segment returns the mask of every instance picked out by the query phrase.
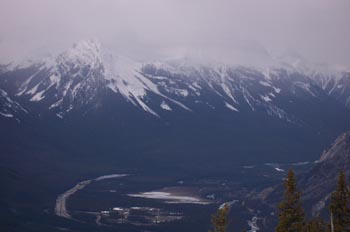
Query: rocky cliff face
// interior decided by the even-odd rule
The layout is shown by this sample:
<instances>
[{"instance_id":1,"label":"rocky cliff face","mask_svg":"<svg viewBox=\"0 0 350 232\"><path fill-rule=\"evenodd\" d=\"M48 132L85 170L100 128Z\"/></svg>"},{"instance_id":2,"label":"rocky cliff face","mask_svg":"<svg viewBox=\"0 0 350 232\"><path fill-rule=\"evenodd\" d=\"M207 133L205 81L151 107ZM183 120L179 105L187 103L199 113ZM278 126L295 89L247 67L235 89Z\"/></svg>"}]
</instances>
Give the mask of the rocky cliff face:
<instances>
[{"instance_id":1,"label":"rocky cliff face","mask_svg":"<svg viewBox=\"0 0 350 232\"><path fill-rule=\"evenodd\" d=\"M350 180L350 131L349 131L339 136L330 147L330 148L324 151L319 160L315 161L315 164L309 169L303 173L297 174L298 184L298 189L302 192L304 205L307 212L314 216L325 213L327 213L328 200L331 194L335 189L339 173L342 169L345 171L348 180ZM284 190L282 184L274 188L269 188L261 193L262 197L261 198L272 207L276 206L278 201L282 198Z\"/></svg>"},{"instance_id":2,"label":"rocky cliff face","mask_svg":"<svg viewBox=\"0 0 350 232\"><path fill-rule=\"evenodd\" d=\"M332 146L327 150L323 153L319 161L321 163L333 161L337 160L340 166L344 165L343 169L345 170L349 168L349 163L345 161L349 161L350 153L350 131L343 134L337 138ZM338 161L344 161L344 163Z\"/></svg>"},{"instance_id":3,"label":"rocky cliff face","mask_svg":"<svg viewBox=\"0 0 350 232\"><path fill-rule=\"evenodd\" d=\"M340 170L344 170L349 181L350 177L350 131L343 134L337 138L330 148L323 153L320 159L310 171L301 176L299 184L301 190L303 190L304 200L307 204L309 200L310 202L311 212L314 216L322 212L327 206L328 201L331 194L335 188Z\"/></svg>"},{"instance_id":4,"label":"rocky cliff face","mask_svg":"<svg viewBox=\"0 0 350 232\"><path fill-rule=\"evenodd\" d=\"M340 135L328 149L324 151L319 160L307 165L312 165L301 169L291 165L285 168L293 168L296 172L298 184L298 188L302 193L302 200L305 211L308 218L313 217L320 216L326 219L329 219L329 212L328 207L331 194L335 189L340 171L344 169L347 179L349 185L350 183L350 130ZM276 226L278 217L276 213L278 204L283 198L284 187L283 187L282 181L277 186L269 187L258 193L254 192L249 200L252 208L255 207L255 213L262 211L261 222L262 223L261 227L268 230Z\"/></svg>"}]
</instances>

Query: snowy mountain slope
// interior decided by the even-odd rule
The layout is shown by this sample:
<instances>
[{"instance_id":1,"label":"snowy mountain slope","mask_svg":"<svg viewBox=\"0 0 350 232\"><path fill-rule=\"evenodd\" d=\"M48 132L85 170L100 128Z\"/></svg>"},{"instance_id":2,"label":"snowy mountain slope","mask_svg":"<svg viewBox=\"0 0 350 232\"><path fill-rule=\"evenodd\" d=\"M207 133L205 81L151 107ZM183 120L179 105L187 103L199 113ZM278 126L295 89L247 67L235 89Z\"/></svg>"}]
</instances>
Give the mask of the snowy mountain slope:
<instances>
[{"instance_id":1,"label":"snowy mountain slope","mask_svg":"<svg viewBox=\"0 0 350 232\"><path fill-rule=\"evenodd\" d=\"M19 121L19 117L24 114L28 114L28 111L17 102L9 97L7 92L2 89L0 89L0 117L12 119L11 118L17 119L15 120Z\"/></svg>"},{"instance_id":2,"label":"snowy mountain slope","mask_svg":"<svg viewBox=\"0 0 350 232\"><path fill-rule=\"evenodd\" d=\"M75 107L78 107L91 103L95 105L99 89L105 87L106 81L102 78L104 71L103 65L99 56L99 45L91 41L84 41L75 45L55 58L52 58L33 64L30 69L26 67L16 69L25 70L26 78L22 79L22 83L18 83L15 89L15 96L20 99L24 99L29 102L45 105L47 110L55 111L58 117L62 117ZM10 73L13 72L10 68Z\"/></svg>"},{"instance_id":3,"label":"snowy mountain slope","mask_svg":"<svg viewBox=\"0 0 350 232\"><path fill-rule=\"evenodd\" d=\"M178 111L190 113L198 112L204 109L215 111L225 109L233 114L246 113L260 113L299 125L302 121L288 106L303 99L321 99L328 95L348 107L350 106L350 88L349 73L344 73L341 77L321 74L311 76L292 68L266 68L266 69L227 65L214 63L209 65L193 64L184 60L171 60L159 62L140 63L125 57L118 56L104 52L98 41L88 40L78 43L58 56L38 62L29 62L19 65L12 64L0 69L2 74L6 78L0 78L0 83L14 82L12 90L14 97L33 105L42 105L41 109L54 113L61 118L73 110L83 108L93 109L102 106L103 98L106 92L111 91L139 109L158 117L166 112L173 113Z\"/></svg>"},{"instance_id":4,"label":"snowy mountain slope","mask_svg":"<svg viewBox=\"0 0 350 232\"><path fill-rule=\"evenodd\" d=\"M320 87L327 92L328 95L336 99L343 104L348 108L350 108L350 73L348 72L340 72L333 74L329 75L325 75L321 73L315 74L313 78Z\"/></svg>"}]
</instances>

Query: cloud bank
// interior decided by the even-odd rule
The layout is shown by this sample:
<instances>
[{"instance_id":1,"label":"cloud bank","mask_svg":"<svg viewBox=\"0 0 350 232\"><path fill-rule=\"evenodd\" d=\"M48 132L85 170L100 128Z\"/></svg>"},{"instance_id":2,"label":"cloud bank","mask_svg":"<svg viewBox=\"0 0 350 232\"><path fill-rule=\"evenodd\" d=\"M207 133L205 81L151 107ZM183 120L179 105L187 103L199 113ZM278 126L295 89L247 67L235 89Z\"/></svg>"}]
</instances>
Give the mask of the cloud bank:
<instances>
[{"instance_id":1,"label":"cloud bank","mask_svg":"<svg viewBox=\"0 0 350 232\"><path fill-rule=\"evenodd\" d=\"M249 56L258 59L264 59L270 54L280 54L286 51L292 51L300 54L309 60L316 62L321 62L350 67L350 0L267 0L261 1L253 0L71 0L0 0L0 60L4 61L21 57L40 56L61 51L77 41L88 38L98 38L106 47L117 52L141 59L155 59L161 57L182 55L187 53L210 57L211 56L227 59L244 59L243 54L254 54Z\"/></svg>"}]
</instances>

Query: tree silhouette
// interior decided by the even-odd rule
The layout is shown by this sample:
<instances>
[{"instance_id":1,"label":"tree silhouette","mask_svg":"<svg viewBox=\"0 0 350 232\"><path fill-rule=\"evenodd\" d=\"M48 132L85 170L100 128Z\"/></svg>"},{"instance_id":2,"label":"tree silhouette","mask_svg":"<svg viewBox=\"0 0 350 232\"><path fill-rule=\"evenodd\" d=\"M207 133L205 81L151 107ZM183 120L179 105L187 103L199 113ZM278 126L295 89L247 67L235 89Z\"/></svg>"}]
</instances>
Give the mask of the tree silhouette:
<instances>
[{"instance_id":1,"label":"tree silhouette","mask_svg":"<svg viewBox=\"0 0 350 232\"><path fill-rule=\"evenodd\" d=\"M328 231L328 227L327 225L322 218L318 216L318 217L311 219L307 224L304 229L304 232L324 232Z\"/></svg>"},{"instance_id":2,"label":"tree silhouette","mask_svg":"<svg viewBox=\"0 0 350 232\"><path fill-rule=\"evenodd\" d=\"M297 189L295 176L293 170L289 170L287 179L285 182L285 189L284 198L278 206L279 210L279 222L276 228L276 232L302 232L304 225L304 211L302 207L301 200L301 193Z\"/></svg>"},{"instance_id":3,"label":"tree silhouette","mask_svg":"<svg viewBox=\"0 0 350 232\"><path fill-rule=\"evenodd\" d=\"M216 214L212 215L212 217L211 221L214 228L214 232L226 232L229 223L228 222L228 216L230 209L229 205L228 204L224 204L224 206L219 208Z\"/></svg>"},{"instance_id":4,"label":"tree silhouette","mask_svg":"<svg viewBox=\"0 0 350 232\"><path fill-rule=\"evenodd\" d=\"M334 230L334 232L349 232L350 230L350 193L348 187L347 189L345 173L342 170L339 175L337 186L336 190L332 193L330 203L329 210L330 208L332 223L333 223L332 227Z\"/></svg>"}]
</instances>

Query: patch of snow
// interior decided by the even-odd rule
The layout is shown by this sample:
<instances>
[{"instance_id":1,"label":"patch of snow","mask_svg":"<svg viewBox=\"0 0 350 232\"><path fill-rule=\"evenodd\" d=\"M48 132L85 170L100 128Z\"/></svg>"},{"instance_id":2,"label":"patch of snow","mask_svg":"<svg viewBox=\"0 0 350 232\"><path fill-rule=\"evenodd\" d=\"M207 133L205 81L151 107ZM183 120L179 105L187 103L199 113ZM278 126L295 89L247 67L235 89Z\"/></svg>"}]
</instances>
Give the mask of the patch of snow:
<instances>
[{"instance_id":1,"label":"patch of snow","mask_svg":"<svg viewBox=\"0 0 350 232\"><path fill-rule=\"evenodd\" d=\"M272 100L270 97L266 95L267 96L261 96L262 99L266 102L271 102Z\"/></svg>"},{"instance_id":2,"label":"patch of snow","mask_svg":"<svg viewBox=\"0 0 350 232\"><path fill-rule=\"evenodd\" d=\"M101 44L96 40L84 40L75 44L72 48L68 49L65 53L61 55L62 60L69 63L85 65L89 65L93 68L98 67L101 63L101 48L100 50Z\"/></svg>"},{"instance_id":3,"label":"patch of snow","mask_svg":"<svg viewBox=\"0 0 350 232\"><path fill-rule=\"evenodd\" d=\"M225 101L225 106L229 109L234 111L239 112L239 110L233 106L226 102Z\"/></svg>"},{"instance_id":4,"label":"patch of snow","mask_svg":"<svg viewBox=\"0 0 350 232\"><path fill-rule=\"evenodd\" d=\"M98 181L109 179L118 178L128 176L127 174L110 174L112 175L107 175L101 176L93 180Z\"/></svg>"},{"instance_id":5,"label":"patch of snow","mask_svg":"<svg viewBox=\"0 0 350 232\"><path fill-rule=\"evenodd\" d=\"M1 89L0 90L1 95L3 95L5 97L8 95L7 92Z\"/></svg>"},{"instance_id":6,"label":"patch of snow","mask_svg":"<svg viewBox=\"0 0 350 232\"><path fill-rule=\"evenodd\" d=\"M11 118L15 117L11 114L0 112L0 116L1 115L8 118Z\"/></svg>"},{"instance_id":7,"label":"patch of snow","mask_svg":"<svg viewBox=\"0 0 350 232\"><path fill-rule=\"evenodd\" d=\"M61 76L58 74L55 73L53 74L49 77L50 81L52 84L52 85L56 84L57 85L59 84L61 80Z\"/></svg>"},{"instance_id":8,"label":"patch of snow","mask_svg":"<svg viewBox=\"0 0 350 232\"><path fill-rule=\"evenodd\" d=\"M168 78L160 76L153 76L150 78L154 79L161 80L167 80Z\"/></svg>"},{"instance_id":9,"label":"patch of snow","mask_svg":"<svg viewBox=\"0 0 350 232\"><path fill-rule=\"evenodd\" d=\"M59 106L63 103L63 99L61 99L59 100L53 104L49 107L50 110Z\"/></svg>"},{"instance_id":10,"label":"patch of snow","mask_svg":"<svg viewBox=\"0 0 350 232\"><path fill-rule=\"evenodd\" d=\"M293 122L289 116L285 111L281 109L276 106L269 104L267 108L266 108L268 115L272 116L276 116L281 119L285 119L288 122Z\"/></svg>"},{"instance_id":11,"label":"patch of snow","mask_svg":"<svg viewBox=\"0 0 350 232\"><path fill-rule=\"evenodd\" d=\"M38 84L33 87L33 88L26 92L26 94L35 94L36 93L39 86L39 84Z\"/></svg>"},{"instance_id":12,"label":"patch of snow","mask_svg":"<svg viewBox=\"0 0 350 232\"><path fill-rule=\"evenodd\" d=\"M275 167L275 170L279 172L285 172L285 170L277 167Z\"/></svg>"},{"instance_id":13,"label":"patch of snow","mask_svg":"<svg viewBox=\"0 0 350 232\"><path fill-rule=\"evenodd\" d=\"M264 76L267 80L270 80L271 78L270 74L270 70L267 68L266 68L262 70L262 72Z\"/></svg>"},{"instance_id":14,"label":"patch of snow","mask_svg":"<svg viewBox=\"0 0 350 232\"><path fill-rule=\"evenodd\" d=\"M206 198L210 199L215 200L215 194L209 194L211 195L207 195Z\"/></svg>"},{"instance_id":15,"label":"patch of snow","mask_svg":"<svg viewBox=\"0 0 350 232\"><path fill-rule=\"evenodd\" d=\"M69 105L68 109L65 111L67 112L71 111L74 107L73 107L72 103L71 105Z\"/></svg>"},{"instance_id":16,"label":"patch of snow","mask_svg":"<svg viewBox=\"0 0 350 232\"><path fill-rule=\"evenodd\" d=\"M222 83L221 82L221 86L224 91L229 98L233 100L237 105L238 103L238 102L234 97L232 94L231 89L226 85L228 84Z\"/></svg>"},{"instance_id":17,"label":"patch of snow","mask_svg":"<svg viewBox=\"0 0 350 232\"><path fill-rule=\"evenodd\" d=\"M311 89L311 88L310 84L301 82L295 82L295 85L300 88L308 92L311 96L315 97L316 95Z\"/></svg>"},{"instance_id":18,"label":"patch of snow","mask_svg":"<svg viewBox=\"0 0 350 232\"><path fill-rule=\"evenodd\" d=\"M280 93L281 91L281 89L273 86L273 88L275 92L276 93Z\"/></svg>"},{"instance_id":19,"label":"patch of snow","mask_svg":"<svg viewBox=\"0 0 350 232\"><path fill-rule=\"evenodd\" d=\"M73 82L71 79L69 82L67 82L64 88L63 92L63 96L66 96L67 93L70 88L70 87Z\"/></svg>"},{"instance_id":20,"label":"patch of snow","mask_svg":"<svg viewBox=\"0 0 350 232\"><path fill-rule=\"evenodd\" d=\"M42 91L41 91L35 94L30 100L31 101L40 101L44 98L46 97L43 95L45 92L45 90L44 90Z\"/></svg>"},{"instance_id":21,"label":"patch of snow","mask_svg":"<svg viewBox=\"0 0 350 232\"><path fill-rule=\"evenodd\" d=\"M258 218L254 216L251 220L248 220L248 223L247 221L249 228L250 226L250 230L247 232L256 232L261 229L257 226Z\"/></svg>"},{"instance_id":22,"label":"patch of snow","mask_svg":"<svg viewBox=\"0 0 350 232\"><path fill-rule=\"evenodd\" d=\"M130 207L130 209L137 210L143 209L143 207L139 207L135 206L137 207Z\"/></svg>"},{"instance_id":23,"label":"patch of snow","mask_svg":"<svg viewBox=\"0 0 350 232\"><path fill-rule=\"evenodd\" d=\"M271 84L265 81L259 81L260 84L267 87L271 87Z\"/></svg>"},{"instance_id":24,"label":"patch of snow","mask_svg":"<svg viewBox=\"0 0 350 232\"><path fill-rule=\"evenodd\" d=\"M28 111L24 108L17 102L13 100L8 96L7 92L1 89L0 88L0 93L2 96L7 102L5 102L5 106L11 109L11 111L17 112L19 111L23 111L24 113L28 113Z\"/></svg>"},{"instance_id":25,"label":"patch of snow","mask_svg":"<svg viewBox=\"0 0 350 232\"><path fill-rule=\"evenodd\" d=\"M153 191L151 192L146 192L138 194L128 194L128 196L133 197L144 198L151 199L164 200L166 204L167 203L172 203L191 204L208 204L211 202L205 201L196 197L184 196L174 195L170 193L166 192Z\"/></svg>"},{"instance_id":26,"label":"patch of snow","mask_svg":"<svg viewBox=\"0 0 350 232\"><path fill-rule=\"evenodd\" d=\"M199 89L203 89L202 88L197 82L193 82L192 84L195 88Z\"/></svg>"},{"instance_id":27,"label":"patch of snow","mask_svg":"<svg viewBox=\"0 0 350 232\"><path fill-rule=\"evenodd\" d=\"M106 63L106 79L111 81L109 85L108 85L113 91L118 92L124 96L125 98L136 106L138 105L142 107L142 109L158 117L159 117L157 113L147 105L145 101L143 100L147 93L151 92L164 98L185 109L186 110L191 111L190 109L180 102L170 98L161 93L158 89L158 86L149 79L141 74L142 64L131 60L127 58L123 57L114 57L113 55L109 55L105 57ZM179 94L183 96L187 96L189 94L187 90L179 90Z\"/></svg>"},{"instance_id":28,"label":"patch of snow","mask_svg":"<svg viewBox=\"0 0 350 232\"><path fill-rule=\"evenodd\" d=\"M144 96L146 95L147 91L159 92L156 85L152 82L146 78L140 78L139 70L141 70L142 64L133 61L127 58L121 57L115 57L112 55L106 55L104 59L106 60L105 65L106 69L105 78L110 81L109 86L114 92L118 92L124 96L128 101L132 103L136 106L138 105L142 107L142 109L158 117L158 114L149 107L147 105L143 100Z\"/></svg>"},{"instance_id":29,"label":"patch of snow","mask_svg":"<svg viewBox=\"0 0 350 232\"><path fill-rule=\"evenodd\" d=\"M178 89L177 88L176 93L184 97L187 97L189 94L188 90L184 89Z\"/></svg>"},{"instance_id":30,"label":"patch of snow","mask_svg":"<svg viewBox=\"0 0 350 232\"><path fill-rule=\"evenodd\" d=\"M39 71L36 73L35 73L28 78L22 85L21 83L21 87L18 89L20 90L16 95L16 96L20 96L24 94L27 90L28 85L35 75L39 73Z\"/></svg>"},{"instance_id":31,"label":"patch of snow","mask_svg":"<svg viewBox=\"0 0 350 232\"><path fill-rule=\"evenodd\" d=\"M168 111L172 111L172 110L168 104L164 101L163 100L160 106L161 108Z\"/></svg>"},{"instance_id":32,"label":"patch of snow","mask_svg":"<svg viewBox=\"0 0 350 232\"><path fill-rule=\"evenodd\" d=\"M251 98L253 102L254 99L250 94L245 88L242 89L243 95L243 96L245 100L250 107L252 111L255 111L255 108L250 100Z\"/></svg>"},{"instance_id":33,"label":"patch of snow","mask_svg":"<svg viewBox=\"0 0 350 232\"><path fill-rule=\"evenodd\" d=\"M56 116L62 119L63 119L63 114L61 113L57 113Z\"/></svg>"},{"instance_id":34,"label":"patch of snow","mask_svg":"<svg viewBox=\"0 0 350 232\"><path fill-rule=\"evenodd\" d=\"M230 207L236 203L237 202L239 201L237 200L233 200L229 202L226 202L220 205L219 208L220 209L222 209L226 206Z\"/></svg>"},{"instance_id":35,"label":"patch of snow","mask_svg":"<svg viewBox=\"0 0 350 232\"><path fill-rule=\"evenodd\" d=\"M193 86L192 85L188 85L189 88L198 96L200 96L200 92Z\"/></svg>"}]
</instances>

